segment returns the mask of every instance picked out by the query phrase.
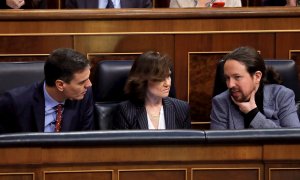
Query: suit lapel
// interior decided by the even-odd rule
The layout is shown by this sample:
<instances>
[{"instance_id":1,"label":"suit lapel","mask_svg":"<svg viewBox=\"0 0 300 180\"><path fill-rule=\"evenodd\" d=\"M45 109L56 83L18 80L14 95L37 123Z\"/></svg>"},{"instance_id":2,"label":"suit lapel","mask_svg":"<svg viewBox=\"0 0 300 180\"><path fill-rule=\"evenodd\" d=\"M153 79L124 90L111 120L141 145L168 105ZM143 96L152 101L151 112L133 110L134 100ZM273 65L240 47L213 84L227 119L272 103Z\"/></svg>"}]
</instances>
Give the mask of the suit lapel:
<instances>
[{"instance_id":1,"label":"suit lapel","mask_svg":"<svg viewBox=\"0 0 300 180\"><path fill-rule=\"evenodd\" d=\"M127 8L128 6L127 5L127 1L125 0L120 0L121 9L122 8Z\"/></svg>"},{"instance_id":2,"label":"suit lapel","mask_svg":"<svg viewBox=\"0 0 300 180\"><path fill-rule=\"evenodd\" d=\"M263 97L264 97L263 101L263 105L264 113L266 117L272 117L276 108L275 107L275 101L272 99L274 98L272 93L269 92L269 87L270 86L266 85L264 87L264 93Z\"/></svg>"},{"instance_id":3,"label":"suit lapel","mask_svg":"<svg viewBox=\"0 0 300 180\"><path fill-rule=\"evenodd\" d=\"M99 0L85 0L84 4L85 2L85 7L90 8L98 8L98 4L99 6L98 1Z\"/></svg>"},{"instance_id":4,"label":"suit lapel","mask_svg":"<svg viewBox=\"0 0 300 180\"><path fill-rule=\"evenodd\" d=\"M166 129L175 129L176 127L175 111L174 110L172 104L168 98L163 98L163 102L164 114L165 119Z\"/></svg>"},{"instance_id":5,"label":"suit lapel","mask_svg":"<svg viewBox=\"0 0 300 180\"><path fill-rule=\"evenodd\" d=\"M231 114L232 119L234 127L234 129L244 129L244 118L241 114L241 112L236 108L238 107L235 107L233 102L230 99L230 107L229 107Z\"/></svg>"},{"instance_id":6,"label":"suit lapel","mask_svg":"<svg viewBox=\"0 0 300 180\"><path fill-rule=\"evenodd\" d=\"M44 132L45 116L45 102L43 90L43 83L42 81L37 87L35 91L37 92L35 93L34 94L33 110L35 122L38 132Z\"/></svg>"},{"instance_id":7,"label":"suit lapel","mask_svg":"<svg viewBox=\"0 0 300 180\"><path fill-rule=\"evenodd\" d=\"M136 116L136 120L139 125L140 129L149 129L148 126L147 114L146 110L144 106L138 106L137 109Z\"/></svg>"}]
</instances>

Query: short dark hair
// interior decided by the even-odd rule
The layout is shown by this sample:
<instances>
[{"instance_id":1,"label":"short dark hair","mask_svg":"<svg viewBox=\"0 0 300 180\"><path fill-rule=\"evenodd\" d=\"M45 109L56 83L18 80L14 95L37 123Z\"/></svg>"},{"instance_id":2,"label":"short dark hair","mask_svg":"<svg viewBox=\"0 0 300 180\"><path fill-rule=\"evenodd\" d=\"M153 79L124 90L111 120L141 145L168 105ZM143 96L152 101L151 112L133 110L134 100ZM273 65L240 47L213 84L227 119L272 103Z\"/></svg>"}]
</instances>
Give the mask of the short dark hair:
<instances>
[{"instance_id":1,"label":"short dark hair","mask_svg":"<svg viewBox=\"0 0 300 180\"><path fill-rule=\"evenodd\" d=\"M170 71L172 65L169 57L165 55L161 55L160 53L152 51L148 51L139 56L134 62L125 85L125 93L128 94L130 100L134 101L138 103L144 103L149 80L150 81L163 81L170 75Z\"/></svg>"},{"instance_id":2,"label":"short dark hair","mask_svg":"<svg viewBox=\"0 0 300 180\"><path fill-rule=\"evenodd\" d=\"M88 59L82 54L72 49L66 48L60 48L55 50L48 56L48 58L46 62L45 61L44 69L45 81L48 86L55 86L55 81L59 79L65 81L63 82L69 83L73 78L74 74L82 71L90 65L90 63Z\"/></svg>"},{"instance_id":3,"label":"short dark hair","mask_svg":"<svg viewBox=\"0 0 300 180\"><path fill-rule=\"evenodd\" d=\"M229 59L235 60L245 65L249 74L252 76L257 71L261 71L262 75L262 79L260 83L268 83L268 84L272 83L276 84L280 84L281 80L279 74L272 69L274 68L266 68L264 61L261 55L254 48L250 47L239 47L234 50L226 55L225 55L223 59L225 64L227 60L231 60Z\"/></svg>"}]
</instances>

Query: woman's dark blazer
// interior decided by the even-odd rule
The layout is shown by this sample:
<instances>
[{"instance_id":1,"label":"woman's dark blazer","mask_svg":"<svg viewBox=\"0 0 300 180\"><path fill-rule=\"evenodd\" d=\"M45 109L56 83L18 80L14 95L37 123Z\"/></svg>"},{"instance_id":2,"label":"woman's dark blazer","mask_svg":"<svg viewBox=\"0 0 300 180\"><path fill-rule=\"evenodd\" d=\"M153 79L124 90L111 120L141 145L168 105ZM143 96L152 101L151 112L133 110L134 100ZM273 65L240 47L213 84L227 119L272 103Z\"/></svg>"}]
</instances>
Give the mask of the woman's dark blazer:
<instances>
[{"instance_id":1,"label":"woman's dark blazer","mask_svg":"<svg viewBox=\"0 0 300 180\"><path fill-rule=\"evenodd\" d=\"M136 104L131 101L125 101L119 105L117 113L114 119L114 129L148 129L147 113L144 105L140 104ZM174 98L167 97L163 99L163 103L164 113L165 119L166 129L187 129L191 128L191 122L189 113L190 109L188 103Z\"/></svg>"}]
</instances>

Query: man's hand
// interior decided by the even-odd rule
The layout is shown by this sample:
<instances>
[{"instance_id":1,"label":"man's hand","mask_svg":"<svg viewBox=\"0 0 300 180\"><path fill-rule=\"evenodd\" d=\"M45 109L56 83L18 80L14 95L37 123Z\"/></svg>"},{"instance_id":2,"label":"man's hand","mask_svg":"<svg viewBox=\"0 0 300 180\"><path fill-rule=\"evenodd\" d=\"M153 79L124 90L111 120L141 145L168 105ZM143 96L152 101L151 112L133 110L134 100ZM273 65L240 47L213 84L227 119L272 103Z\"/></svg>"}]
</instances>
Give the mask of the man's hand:
<instances>
[{"instance_id":1,"label":"man's hand","mask_svg":"<svg viewBox=\"0 0 300 180\"><path fill-rule=\"evenodd\" d=\"M257 91L258 87L254 90L253 90L250 96L250 100L247 102L239 102L235 101L233 97L231 97L231 98L235 104L239 107L240 111L241 111L246 114L252 110L257 107L255 100L255 95Z\"/></svg>"},{"instance_id":2,"label":"man's hand","mask_svg":"<svg viewBox=\"0 0 300 180\"><path fill-rule=\"evenodd\" d=\"M18 9L25 4L25 0L6 0L6 5L14 9Z\"/></svg>"}]
</instances>

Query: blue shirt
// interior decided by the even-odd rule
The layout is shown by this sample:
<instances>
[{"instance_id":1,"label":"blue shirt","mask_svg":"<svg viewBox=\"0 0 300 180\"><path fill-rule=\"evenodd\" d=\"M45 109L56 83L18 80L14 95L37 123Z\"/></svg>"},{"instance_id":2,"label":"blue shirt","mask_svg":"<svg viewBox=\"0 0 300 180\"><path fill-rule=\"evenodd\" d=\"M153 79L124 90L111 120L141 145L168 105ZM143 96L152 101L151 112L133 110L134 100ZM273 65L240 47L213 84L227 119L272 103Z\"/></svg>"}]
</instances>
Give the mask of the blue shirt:
<instances>
[{"instance_id":1,"label":"blue shirt","mask_svg":"<svg viewBox=\"0 0 300 180\"><path fill-rule=\"evenodd\" d=\"M99 3L98 7L101 8L106 8L108 3L108 0L100 0L98 1ZM110 0L113 2L114 6L114 8L121 8L120 1L121 0Z\"/></svg>"},{"instance_id":2,"label":"blue shirt","mask_svg":"<svg viewBox=\"0 0 300 180\"><path fill-rule=\"evenodd\" d=\"M43 92L44 90L45 106L45 119L44 128L44 132L54 132L55 130L56 114L55 107L59 104L64 104L64 102L62 103L60 103L55 100L50 96L46 90L46 85L44 81Z\"/></svg>"}]
</instances>

